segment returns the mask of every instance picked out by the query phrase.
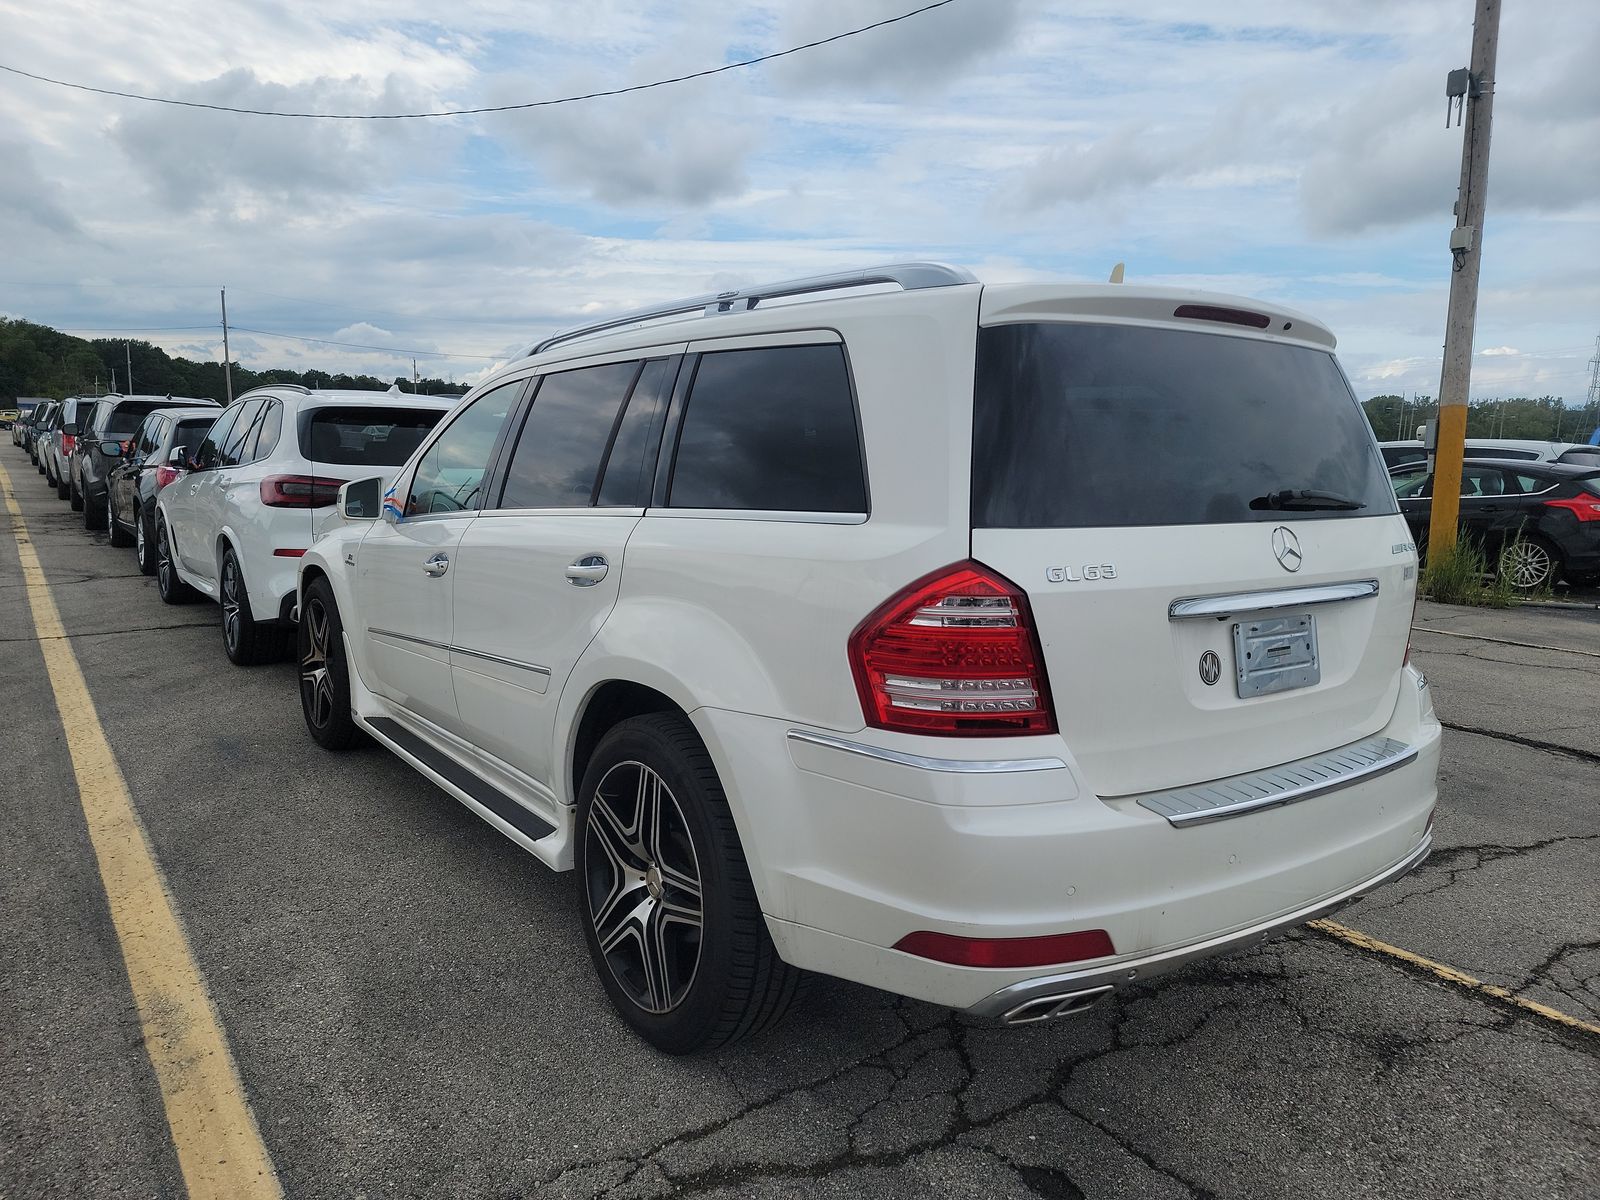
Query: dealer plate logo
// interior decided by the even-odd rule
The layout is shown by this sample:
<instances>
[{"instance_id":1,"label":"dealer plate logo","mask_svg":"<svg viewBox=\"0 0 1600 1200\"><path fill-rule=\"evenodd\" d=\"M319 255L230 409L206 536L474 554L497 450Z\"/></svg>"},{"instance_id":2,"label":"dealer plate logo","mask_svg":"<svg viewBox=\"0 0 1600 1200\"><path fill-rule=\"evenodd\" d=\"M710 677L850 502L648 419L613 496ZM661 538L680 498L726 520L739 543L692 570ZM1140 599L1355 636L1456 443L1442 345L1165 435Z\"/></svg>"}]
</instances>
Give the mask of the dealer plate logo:
<instances>
[{"instance_id":1,"label":"dealer plate logo","mask_svg":"<svg viewBox=\"0 0 1600 1200\"><path fill-rule=\"evenodd\" d=\"M1216 685L1221 673L1221 665L1219 656L1215 651L1207 650L1201 656L1199 662L1199 675L1206 687Z\"/></svg>"}]
</instances>

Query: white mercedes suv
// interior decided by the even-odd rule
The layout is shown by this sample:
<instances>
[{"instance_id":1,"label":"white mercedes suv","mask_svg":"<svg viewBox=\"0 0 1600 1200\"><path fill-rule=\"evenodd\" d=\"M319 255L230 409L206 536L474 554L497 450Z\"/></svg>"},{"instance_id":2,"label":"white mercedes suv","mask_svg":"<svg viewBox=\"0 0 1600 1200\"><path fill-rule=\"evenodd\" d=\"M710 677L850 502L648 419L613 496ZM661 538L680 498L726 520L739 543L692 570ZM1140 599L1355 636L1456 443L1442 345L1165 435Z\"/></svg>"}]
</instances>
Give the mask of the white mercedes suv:
<instances>
[{"instance_id":1,"label":"white mercedes suv","mask_svg":"<svg viewBox=\"0 0 1600 1200\"><path fill-rule=\"evenodd\" d=\"M166 603L185 603L201 595L219 602L224 650L234 663L247 666L279 657L291 637L297 564L332 511L340 486L353 478L391 472L405 461L457 398L370 391L312 390L299 385L276 384L246 392L218 417L199 447L173 447L172 460L190 473L159 491L155 505L156 573L159 593Z\"/></svg>"},{"instance_id":2,"label":"white mercedes suv","mask_svg":"<svg viewBox=\"0 0 1600 1200\"><path fill-rule=\"evenodd\" d=\"M811 970L1018 1024L1078 1013L1115 989L1306 921L1413 869L1429 851L1440 730L1423 677L1407 663L1418 559L1374 441L1321 324L1296 312L1232 297L1114 285L984 285L948 266L908 264L681 300L549 337L477 387L393 478L347 484L336 524L300 561L300 678L307 727L322 746L341 749L364 730L552 869L575 869L587 939L601 981L624 1020L660 1049L681 1053L725 1043L774 1021Z\"/></svg>"}]
</instances>

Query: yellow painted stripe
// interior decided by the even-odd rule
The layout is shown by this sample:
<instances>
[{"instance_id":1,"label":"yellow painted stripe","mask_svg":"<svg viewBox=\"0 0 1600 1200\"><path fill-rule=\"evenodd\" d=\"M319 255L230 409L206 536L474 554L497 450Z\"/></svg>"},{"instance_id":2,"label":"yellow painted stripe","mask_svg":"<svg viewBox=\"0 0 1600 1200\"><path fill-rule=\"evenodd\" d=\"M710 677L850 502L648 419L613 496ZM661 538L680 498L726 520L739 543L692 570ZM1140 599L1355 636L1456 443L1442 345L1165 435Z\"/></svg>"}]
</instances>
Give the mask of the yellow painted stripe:
<instances>
[{"instance_id":1,"label":"yellow painted stripe","mask_svg":"<svg viewBox=\"0 0 1600 1200\"><path fill-rule=\"evenodd\" d=\"M1546 1005L1521 997L1503 987L1486 983L1456 968L1431 960L1407 950L1392 945L1359 931L1326 919L1308 922L1311 927L1360 949L1397 959L1430 972L1441 979L1466 989L1490 996L1548 1020L1586 1033L1600 1035L1600 1026L1580 1019Z\"/></svg>"},{"instance_id":2,"label":"yellow painted stripe","mask_svg":"<svg viewBox=\"0 0 1600 1200\"><path fill-rule=\"evenodd\" d=\"M178 913L103 730L26 527L8 473L0 465L0 485L10 515L35 628L67 742L88 829L179 1162L189 1196L197 1200L276 1200L282 1193L249 1105L217 1014L190 949Z\"/></svg>"}]
</instances>

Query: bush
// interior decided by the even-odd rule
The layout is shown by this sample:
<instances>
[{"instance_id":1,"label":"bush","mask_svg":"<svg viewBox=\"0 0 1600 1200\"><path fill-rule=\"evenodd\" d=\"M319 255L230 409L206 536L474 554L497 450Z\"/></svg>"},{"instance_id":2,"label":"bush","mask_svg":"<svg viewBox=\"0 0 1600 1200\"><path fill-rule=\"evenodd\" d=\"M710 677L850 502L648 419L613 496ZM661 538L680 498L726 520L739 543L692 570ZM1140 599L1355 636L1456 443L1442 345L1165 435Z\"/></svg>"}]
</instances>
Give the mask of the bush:
<instances>
[{"instance_id":1,"label":"bush","mask_svg":"<svg viewBox=\"0 0 1600 1200\"><path fill-rule=\"evenodd\" d=\"M1494 572L1489 572L1487 557L1479 545L1470 538L1459 538L1452 548L1438 555L1430 554L1421 576L1420 587L1427 597L1439 603L1509 609L1524 600L1549 593L1549 587L1533 592L1520 592L1515 586L1511 574L1504 566L1507 557L1515 548L1516 542L1508 544L1503 550Z\"/></svg>"}]
</instances>

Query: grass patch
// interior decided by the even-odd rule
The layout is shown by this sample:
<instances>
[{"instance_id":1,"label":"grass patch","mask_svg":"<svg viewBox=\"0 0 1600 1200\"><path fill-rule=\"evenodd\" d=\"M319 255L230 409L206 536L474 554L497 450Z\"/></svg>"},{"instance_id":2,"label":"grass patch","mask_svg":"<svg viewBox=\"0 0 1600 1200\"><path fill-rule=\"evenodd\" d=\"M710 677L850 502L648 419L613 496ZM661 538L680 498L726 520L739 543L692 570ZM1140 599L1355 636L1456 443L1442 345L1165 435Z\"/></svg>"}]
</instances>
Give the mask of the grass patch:
<instances>
[{"instance_id":1,"label":"grass patch","mask_svg":"<svg viewBox=\"0 0 1600 1200\"><path fill-rule=\"evenodd\" d=\"M1535 590L1518 590L1505 563L1519 542L1513 542L1505 546L1492 572L1483 549L1471 539L1460 538L1450 550L1438 555L1430 554L1419 583L1427 597L1438 603L1503 609L1514 607L1526 601L1547 598L1552 594L1549 584Z\"/></svg>"}]
</instances>

